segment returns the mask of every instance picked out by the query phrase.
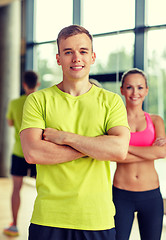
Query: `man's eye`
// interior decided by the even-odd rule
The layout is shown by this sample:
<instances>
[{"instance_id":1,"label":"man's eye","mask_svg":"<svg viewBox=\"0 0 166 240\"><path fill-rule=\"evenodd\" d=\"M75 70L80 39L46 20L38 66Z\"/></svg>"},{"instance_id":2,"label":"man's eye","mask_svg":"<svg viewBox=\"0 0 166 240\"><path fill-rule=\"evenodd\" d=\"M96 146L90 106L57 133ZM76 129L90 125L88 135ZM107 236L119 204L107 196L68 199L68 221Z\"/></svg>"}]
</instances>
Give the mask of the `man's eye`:
<instances>
[{"instance_id":1,"label":"man's eye","mask_svg":"<svg viewBox=\"0 0 166 240\"><path fill-rule=\"evenodd\" d=\"M71 54L72 52L71 51L67 51L66 53L65 51L65 55Z\"/></svg>"},{"instance_id":2,"label":"man's eye","mask_svg":"<svg viewBox=\"0 0 166 240\"><path fill-rule=\"evenodd\" d=\"M81 51L81 54L86 54L88 52L86 51Z\"/></svg>"},{"instance_id":3,"label":"man's eye","mask_svg":"<svg viewBox=\"0 0 166 240\"><path fill-rule=\"evenodd\" d=\"M131 89L131 86L128 86L127 89Z\"/></svg>"},{"instance_id":4,"label":"man's eye","mask_svg":"<svg viewBox=\"0 0 166 240\"><path fill-rule=\"evenodd\" d=\"M137 88L140 90L144 88L142 87Z\"/></svg>"}]
</instances>

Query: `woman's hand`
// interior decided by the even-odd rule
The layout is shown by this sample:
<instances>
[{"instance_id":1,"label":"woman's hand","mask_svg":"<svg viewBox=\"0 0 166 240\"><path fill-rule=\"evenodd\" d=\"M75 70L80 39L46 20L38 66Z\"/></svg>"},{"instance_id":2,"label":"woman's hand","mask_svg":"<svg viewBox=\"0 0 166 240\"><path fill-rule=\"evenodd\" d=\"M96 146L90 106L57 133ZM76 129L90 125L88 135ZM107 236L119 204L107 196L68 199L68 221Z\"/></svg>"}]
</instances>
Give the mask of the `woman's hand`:
<instances>
[{"instance_id":1,"label":"woman's hand","mask_svg":"<svg viewBox=\"0 0 166 240\"><path fill-rule=\"evenodd\" d=\"M166 143L166 137L160 137L156 138L156 139L153 144L153 146L164 146Z\"/></svg>"}]
</instances>

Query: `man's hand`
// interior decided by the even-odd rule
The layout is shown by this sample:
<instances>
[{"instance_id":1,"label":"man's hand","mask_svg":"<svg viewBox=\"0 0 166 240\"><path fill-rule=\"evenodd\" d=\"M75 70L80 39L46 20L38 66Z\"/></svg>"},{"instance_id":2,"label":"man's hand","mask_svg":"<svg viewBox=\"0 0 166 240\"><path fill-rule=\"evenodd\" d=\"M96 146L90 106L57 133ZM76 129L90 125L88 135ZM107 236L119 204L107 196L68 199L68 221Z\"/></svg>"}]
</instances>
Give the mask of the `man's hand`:
<instances>
[{"instance_id":1,"label":"man's hand","mask_svg":"<svg viewBox=\"0 0 166 240\"><path fill-rule=\"evenodd\" d=\"M10 119L7 119L8 126L14 126L14 121Z\"/></svg>"},{"instance_id":2,"label":"man's hand","mask_svg":"<svg viewBox=\"0 0 166 240\"><path fill-rule=\"evenodd\" d=\"M94 137L90 136L85 136L69 132L61 131L54 129L50 128L46 128L43 133L43 139L47 142L55 143L55 144L63 146L67 146L72 148L86 156L88 156L95 159L103 161L117 161L121 162L121 161L125 160L127 154L129 143L130 133L128 127L118 126L112 128L108 130L108 134L107 135L95 136Z\"/></svg>"},{"instance_id":3,"label":"man's hand","mask_svg":"<svg viewBox=\"0 0 166 240\"><path fill-rule=\"evenodd\" d=\"M65 145L65 140L64 142L66 134L68 134L67 132L61 131L51 128L46 128L43 133L43 138L46 142L47 141L61 145Z\"/></svg>"},{"instance_id":4,"label":"man's hand","mask_svg":"<svg viewBox=\"0 0 166 240\"><path fill-rule=\"evenodd\" d=\"M62 143L61 139L61 135L62 131L58 131L54 129L46 129L44 134L42 134L44 130L37 128L27 128L29 129L24 129L20 134L21 142L24 155L25 158L28 163L33 164L43 164L41 165L48 164L56 164L73 161L82 157L85 156L85 155L78 151ZM53 139L59 142L59 145L50 140ZM46 139L47 137L48 141L44 140L44 138Z\"/></svg>"}]
</instances>

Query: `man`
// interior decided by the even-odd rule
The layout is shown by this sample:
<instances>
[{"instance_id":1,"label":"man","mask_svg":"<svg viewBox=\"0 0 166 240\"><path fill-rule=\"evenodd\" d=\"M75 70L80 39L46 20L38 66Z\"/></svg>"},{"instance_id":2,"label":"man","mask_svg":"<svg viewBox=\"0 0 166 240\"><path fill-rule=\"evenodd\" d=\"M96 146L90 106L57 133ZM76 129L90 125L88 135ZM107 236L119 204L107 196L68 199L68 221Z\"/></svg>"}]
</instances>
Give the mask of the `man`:
<instances>
[{"instance_id":1,"label":"man","mask_svg":"<svg viewBox=\"0 0 166 240\"><path fill-rule=\"evenodd\" d=\"M27 176L28 172L28 169L30 169L30 175L33 177L37 176L36 175L36 167L34 164L32 165L29 164L25 161L21 146L20 136L19 135L19 131L21 126L23 107L25 101L28 95L36 90L39 85L38 79L38 75L34 72L32 71L28 71L24 73L23 87L26 93L17 99L12 100L9 104L7 114L7 121L9 126L14 126L15 130L15 141L13 149L12 160L11 172L13 184L13 190L11 199L12 213L13 222L10 226L4 229L4 234L7 235L12 236L14 237L19 235L18 229L17 226L17 218L20 205L20 192L22 185L24 176Z\"/></svg>"},{"instance_id":2,"label":"man","mask_svg":"<svg viewBox=\"0 0 166 240\"><path fill-rule=\"evenodd\" d=\"M96 56L93 51L92 42L92 37L86 29L80 26L72 25L61 30L58 36L57 42L58 46L57 63L62 67L63 75L63 79L61 83L50 88L39 91L31 95L26 101L24 110L23 119L20 136L24 154L27 162L37 164L37 190L38 194L36 200L29 230L29 240L48 240L52 239L56 240L91 239L106 240L115 239L114 218L115 211L112 199L112 188L110 172L110 161L124 161L127 153L129 140L129 132L125 107L121 99L118 95L97 87L89 82L89 77L90 67L95 61Z\"/></svg>"}]
</instances>

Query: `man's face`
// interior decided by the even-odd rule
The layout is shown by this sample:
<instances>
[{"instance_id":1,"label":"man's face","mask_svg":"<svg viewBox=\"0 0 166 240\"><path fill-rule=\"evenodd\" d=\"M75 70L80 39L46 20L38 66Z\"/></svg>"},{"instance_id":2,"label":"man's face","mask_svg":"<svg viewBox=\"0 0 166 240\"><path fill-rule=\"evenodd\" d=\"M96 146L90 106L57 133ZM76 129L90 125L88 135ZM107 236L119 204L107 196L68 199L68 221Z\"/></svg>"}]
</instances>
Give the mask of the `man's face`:
<instances>
[{"instance_id":1,"label":"man's face","mask_svg":"<svg viewBox=\"0 0 166 240\"><path fill-rule=\"evenodd\" d=\"M95 61L96 55L92 51L92 43L88 36L87 35L83 33L84 34L78 34L70 37L66 39L61 39L59 45L59 54L56 55L58 65L62 66L64 80L66 79L70 80L81 79L85 78L89 75L91 63L92 65Z\"/></svg>"}]
</instances>

